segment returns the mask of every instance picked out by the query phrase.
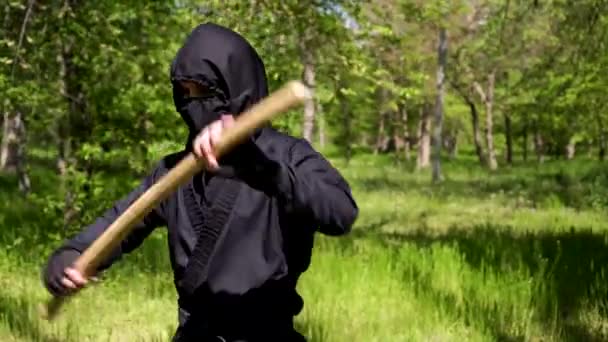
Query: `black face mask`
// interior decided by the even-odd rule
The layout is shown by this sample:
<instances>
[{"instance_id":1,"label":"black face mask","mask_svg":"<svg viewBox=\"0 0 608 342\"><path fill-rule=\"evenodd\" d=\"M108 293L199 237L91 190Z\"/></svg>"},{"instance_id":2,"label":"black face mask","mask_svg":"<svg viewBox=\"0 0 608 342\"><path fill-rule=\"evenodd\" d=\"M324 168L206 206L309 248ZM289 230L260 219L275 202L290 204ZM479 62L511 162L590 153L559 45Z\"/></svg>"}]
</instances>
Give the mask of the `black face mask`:
<instances>
[{"instance_id":1,"label":"black face mask","mask_svg":"<svg viewBox=\"0 0 608 342\"><path fill-rule=\"evenodd\" d=\"M205 127L214 121L219 120L222 114L228 114L228 110L224 101L222 101L217 98L194 98L185 100L179 111L182 118L187 125L191 134L197 135Z\"/></svg>"}]
</instances>

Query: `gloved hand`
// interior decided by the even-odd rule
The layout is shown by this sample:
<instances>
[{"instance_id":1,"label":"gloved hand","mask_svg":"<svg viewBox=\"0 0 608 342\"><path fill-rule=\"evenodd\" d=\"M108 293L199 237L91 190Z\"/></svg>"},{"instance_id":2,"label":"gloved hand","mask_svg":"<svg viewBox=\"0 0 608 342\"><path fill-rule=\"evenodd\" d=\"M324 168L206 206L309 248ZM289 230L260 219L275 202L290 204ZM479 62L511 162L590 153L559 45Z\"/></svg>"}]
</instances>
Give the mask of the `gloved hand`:
<instances>
[{"instance_id":1,"label":"gloved hand","mask_svg":"<svg viewBox=\"0 0 608 342\"><path fill-rule=\"evenodd\" d=\"M75 292L86 285L87 281L80 273L71 267L80 254L79 252L73 249L60 249L51 255L47 264L43 271L43 282L48 291L55 296L66 296Z\"/></svg>"}]
</instances>

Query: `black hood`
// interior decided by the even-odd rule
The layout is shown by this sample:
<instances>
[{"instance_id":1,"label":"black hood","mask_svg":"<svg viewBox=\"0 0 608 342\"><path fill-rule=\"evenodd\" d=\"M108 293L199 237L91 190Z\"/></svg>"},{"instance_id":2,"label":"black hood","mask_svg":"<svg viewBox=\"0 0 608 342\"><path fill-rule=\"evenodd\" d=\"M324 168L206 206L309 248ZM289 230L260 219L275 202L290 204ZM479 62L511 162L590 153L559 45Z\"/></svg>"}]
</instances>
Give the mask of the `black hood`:
<instances>
[{"instance_id":1,"label":"black hood","mask_svg":"<svg viewBox=\"0 0 608 342\"><path fill-rule=\"evenodd\" d=\"M254 49L241 35L227 28L211 23L205 23L196 27L187 38L183 46L179 50L171 66L170 76L173 87L173 97L176 109L189 127L189 142L209 123L219 118L221 114L229 113L234 115L238 115L266 96L268 92L266 73L262 60ZM196 99L185 99L182 89L176 82L186 80L193 81L203 85L212 90L209 96Z\"/></svg>"}]
</instances>

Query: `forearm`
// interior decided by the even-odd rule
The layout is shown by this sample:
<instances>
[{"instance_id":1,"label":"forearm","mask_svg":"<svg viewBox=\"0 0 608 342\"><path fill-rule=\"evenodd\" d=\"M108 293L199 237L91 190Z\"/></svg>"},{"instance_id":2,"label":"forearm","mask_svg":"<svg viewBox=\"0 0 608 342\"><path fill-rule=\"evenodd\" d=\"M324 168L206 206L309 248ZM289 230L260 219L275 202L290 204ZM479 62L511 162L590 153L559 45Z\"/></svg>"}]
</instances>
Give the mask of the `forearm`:
<instances>
[{"instance_id":1,"label":"forearm","mask_svg":"<svg viewBox=\"0 0 608 342\"><path fill-rule=\"evenodd\" d=\"M80 232L65 242L60 249L67 249L76 251L82 253L88 248L108 229L110 225L128 209L130 205L146 191L153 183L153 177L149 176L142 181L139 186L123 198L118 201L108 210L91 224L86 227ZM123 254L131 251L141 244L143 240L147 236L157 227L164 224L164 219L163 219L159 208L154 208L151 212L144 216L142 220L136 223L129 235L125 238L119 244L100 265L98 270L102 270L110 266L115 262L120 259Z\"/></svg>"},{"instance_id":2,"label":"forearm","mask_svg":"<svg viewBox=\"0 0 608 342\"><path fill-rule=\"evenodd\" d=\"M65 242L59 250L73 250L81 254L93 244L118 217L124 210L118 202L111 210L109 210L91 224L86 227L76 235ZM101 262L97 270L97 271L101 271L109 267L121 258L123 254L123 241L115 248L114 248L107 258Z\"/></svg>"},{"instance_id":3,"label":"forearm","mask_svg":"<svg viewBox=\"0 0 608 342\"><path fill-rule=\"evenodd\" d=\"M72 266L78 257L96 241L120 215L124 213L132 203L148 189L154 183L155 175L154 173L142 181L139 186L122 199L114 203L114 205L101 216L79 233L66 241L50 255L48 261L42 271L43 282L49 291L56 295L64 295L70 293L70 288L63 283L66 268ZM129 235L112 251L106 259L102 261L92 273L97 274L106 269L119 260L122 255L133 250L157 227L165 224L161 208L155 208L140 221L136 225Z\"/></svg>"}]
</instances>

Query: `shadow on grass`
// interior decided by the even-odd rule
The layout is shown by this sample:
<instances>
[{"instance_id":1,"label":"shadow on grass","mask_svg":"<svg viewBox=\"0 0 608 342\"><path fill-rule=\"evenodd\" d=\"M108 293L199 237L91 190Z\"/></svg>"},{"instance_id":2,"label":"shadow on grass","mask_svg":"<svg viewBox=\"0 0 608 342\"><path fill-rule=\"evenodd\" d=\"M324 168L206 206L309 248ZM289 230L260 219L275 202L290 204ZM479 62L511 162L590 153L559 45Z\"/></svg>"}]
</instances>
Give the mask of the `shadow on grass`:
<instances>
[{"instance_id":1,"label":"shadow on grass","mask_svg":"<svg viewBox=\"0 0 608 342\"><path fill-rule=\"evenodd\" d=\"M508 227L498 226L479 226L469 228L461 227L454 227L447 232L437 235L422 230L405 233L391 234L378 232L366 234L362 232L359 236L380 239L389 249L404 242L413 243L420 248L424 248L439 244L456 248L467 263L481 272L489 270L497 273L519 271L532 275L539 286L534 288L534 310L545 326L555 326L566 341L593 341L608 340L608 335L602 331L591 331L575 321L576 316L585 304L591 303L599 308L600 320L608 320L608 236L587 230L571 230L567 232L513 233ZM499 323L493 321L494 314L491 310L481 315L486 318L487 328L494 332L496 338L501 341L522 340L517 336L508 336L502 329ZM449 305L452 300L447 294L435 293L430 296ZM476 303L472 298L467 310L490 310L480 303Z\"/></svg>"},{"instance_id":2,"label":"shadow on grass","mask_svg":"<svg viewBox=\"0 0 608 342\"><path fill-rule=\"evenodd\" d=\"M386 166L391 164L386 162L387 156L360 156L361 161L367 161L359 170L353 182L354 187L363 191L376 192L403 190L407 191L414 190L429 194L435 197L458 197L484 199L493 194L501 194L530 201L529 205L559 204L578 209L600 204L608 207L608 202L603 194L608 190L608 164L595 160L579 159L575 161L554 160L541 164L533 162L520 162L508 167L501 167L493 172L481 166L473 159L460 157L454 160L442 160L443 175L446 179L440 184L432 184L429 170L416 171L413 162L392 164L394 173L387 175L377 171L363 172L375 164Z\"/></svg>"},{"instance_id":3,"label":"shadow on grass","mask_svg":"<svg viewBox=\"0 0 608 342\"><path fill-rule=\"evenodd\" d=\"M501 194L518 200L522 205L535 207L549 205L555 205L571 207L577 209L589 208L595 205L608 205L608 201L603 195L608 189L608 178L605 165L584 166L579 170L575 168L569 169L564 166L553 166L541 171L530 168L503 170L491 175L487 171L476 168L472 169L466 179L456 177L451 179L449 170L445 175L446 179L440 184L432 184L430 177L418 177L406 174L396 177L379 177L375 174L359 178L353 185L363 191L370 192L383 192L399 190L409 191L413 190L439 198L447 198L458 197L465 198L486 199L492 195ZM461 176L468 173L462 170L454 173Z\"/></svg>"}]
</instances>

